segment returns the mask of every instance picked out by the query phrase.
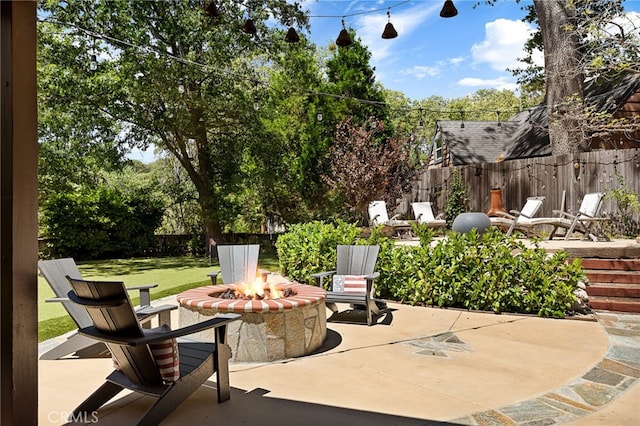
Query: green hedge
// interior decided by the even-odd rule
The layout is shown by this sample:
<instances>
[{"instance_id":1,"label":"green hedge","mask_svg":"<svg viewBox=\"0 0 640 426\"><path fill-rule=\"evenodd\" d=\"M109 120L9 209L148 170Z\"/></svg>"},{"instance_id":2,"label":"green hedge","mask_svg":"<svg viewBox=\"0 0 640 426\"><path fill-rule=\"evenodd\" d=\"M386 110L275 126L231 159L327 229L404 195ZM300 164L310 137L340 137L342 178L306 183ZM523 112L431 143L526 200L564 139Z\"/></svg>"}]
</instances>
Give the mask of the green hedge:
<instances>
[{"instance_id":1,"label":"green hedge","mask_svg":"<svg viewBox=\"0 0 640 426\"><path fill-rule=\"evenodd\" d=\"M90 190L53 194L41 209L45 235L53 241L49 250L53 257L73 257L77 260L136 257L147 255L154 247L154 232L162 222L163 210L161 203L145 193L133 194L124 194L117 190L103 187L96 190Z\"/></svg>"},{"instance_id":2,"label":"green hedge","mask_svg":"<svg viewBox=\"0 0 640 426\"><path fill-rule=\"evenodd\" d=\"M281 272L294 280L311 284L310 275L315 272L335 269L335 247L339 244L379 244L381 249L376 268L381 274L376 283L376 296L414 305L453 307L496 312L530 313L545 317L563 318L576 300L574 293L579 281L586 278L578 258L569 264L567 252L562 251L550 254L536 245L533 249L493 228L481 235L475 232L464 234L449 232L446 239L435 240L433 230L415 224L414 231L420 238L420 244L415 246L399 245L376 230L367 238L360 238L361 230L352 224L340 223L334 225L316 221L307 224L291 226L277 241Z\"/></svg>"}]
</instances>

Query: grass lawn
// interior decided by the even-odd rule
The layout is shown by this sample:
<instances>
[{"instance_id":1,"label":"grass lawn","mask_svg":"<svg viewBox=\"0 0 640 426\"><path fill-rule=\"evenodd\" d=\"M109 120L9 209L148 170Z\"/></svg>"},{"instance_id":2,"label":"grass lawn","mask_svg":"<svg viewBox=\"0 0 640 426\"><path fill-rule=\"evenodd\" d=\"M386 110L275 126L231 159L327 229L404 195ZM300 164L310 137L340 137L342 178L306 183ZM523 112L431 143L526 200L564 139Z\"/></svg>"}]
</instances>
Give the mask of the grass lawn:
<instances>
[{"instance_id":1,"label":"grass lawn","mask_svg":"<svg viewBox=\"0 0 640 426\"><path fill-rule=\"evenodd\" d=\"M218 268L216 259L210 265L208 259L191 257L165 257L161 258L120 259L85 262L78 262L78 268L83 278L101 280L121 280L128 286L147 284L159 284L151 292L152 300L180 293L184 290L211 283L206 274ZM60 303L48 303L44 300L55 296L49 285L44 278L38 277L38 319L39 323L38 336L40 342L77 328ZM273 255L260 253L259 268L277 272L279 268L278 259ZM134 296L136 292L131 293L134 305L138 303L138 298Z\"/></svg>"}]
</instances>

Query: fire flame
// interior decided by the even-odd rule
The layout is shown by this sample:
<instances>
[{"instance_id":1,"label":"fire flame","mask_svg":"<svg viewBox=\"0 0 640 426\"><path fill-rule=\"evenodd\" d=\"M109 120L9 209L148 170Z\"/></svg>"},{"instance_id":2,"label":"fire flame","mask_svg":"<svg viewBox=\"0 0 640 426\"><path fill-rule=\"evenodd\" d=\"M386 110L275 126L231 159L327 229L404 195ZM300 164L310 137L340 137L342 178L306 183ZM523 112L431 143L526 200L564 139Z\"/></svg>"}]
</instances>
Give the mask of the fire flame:
<instances>
[{"instance_id":1,"label":"fire flame","mask_svg":"<svg viewBox=\"0 0 640 426\"><path fill-rule=\"evenodd\" d=\"M259 276L253 283L243 283L239 284L235 291L236 295L244 298L248 298L253 300L270 299L275 299L284 297L283 291L276 288L276 283L268 283L268 294L265 290L265 284Z\"/></svg>"}]
</instances>

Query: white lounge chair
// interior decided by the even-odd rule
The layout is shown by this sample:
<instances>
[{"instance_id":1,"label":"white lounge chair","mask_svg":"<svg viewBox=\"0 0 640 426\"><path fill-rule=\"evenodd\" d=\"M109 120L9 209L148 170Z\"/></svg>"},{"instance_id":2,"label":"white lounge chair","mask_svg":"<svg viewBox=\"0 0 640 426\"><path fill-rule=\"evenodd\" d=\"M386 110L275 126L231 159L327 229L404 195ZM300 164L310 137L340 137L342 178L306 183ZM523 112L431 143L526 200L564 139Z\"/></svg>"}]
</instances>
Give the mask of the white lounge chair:
<instances>
[{"instance_id":1,"label":"white lounge chair","mask_svg":"<svg viewBox=\"0 0 640 426\"><path fill-rule=\"evenodd\" d=\"M440 214L437 218L434 216L431 204L430 202L412 202L412 207L414 214L417 223L426 225L432 228L438 228L446 226L446 220L442 219Z\"/></svg>"},{"instance_id":2,"label":"white lounge chair","mask_svg":"<svg viewBox=\"0 0 640 426\"><path fill-rule=\"evenodd\" d=\"M385 201L374 201L369 204L368 208L369 220L370 226L375 227L382 225L390 227L393 233L401 236L405 233L411 234L411 221L403 220L399 220L395 219L400 215L394 215L393 217L389 218Z\"/></svg>"},{"instance_id":3,"label":"white lounge chair","mask_svg":"<svg viewBox=\"0 0 640 426\"><path fill-rule=\"evenodd\" d=\"M545 197L541 196L542 197L529 197L521 210L512 210L508 213L499 211L493 213L499 216L490 217L491 225L503 228L508 228L506 235L510 236L514 230L518 230L524 232L528 235L534 229L535 223L534 217L542 205Z\"/></svg>"},{"instance_id":4,"label":"white lounge chair","mask_svg":"<svg viewBox=\"0 0 640 426\"><path fill-rule=\"evenodd\" d=\"M556 236L557 231L561 228L565 230L564 239L568 240L574 231L584 234L585 239L590 239L594 241L601 239L605 241L609 241L608 237L598 225L611 219L599 216L603 201L604 193L589 193L584 196L577 215L573 215L567 212L554 210L554 214L558 214L559 218L551 218L548 223L554 227L549 237L550 240Z\"/></svg>"}]
</instances>

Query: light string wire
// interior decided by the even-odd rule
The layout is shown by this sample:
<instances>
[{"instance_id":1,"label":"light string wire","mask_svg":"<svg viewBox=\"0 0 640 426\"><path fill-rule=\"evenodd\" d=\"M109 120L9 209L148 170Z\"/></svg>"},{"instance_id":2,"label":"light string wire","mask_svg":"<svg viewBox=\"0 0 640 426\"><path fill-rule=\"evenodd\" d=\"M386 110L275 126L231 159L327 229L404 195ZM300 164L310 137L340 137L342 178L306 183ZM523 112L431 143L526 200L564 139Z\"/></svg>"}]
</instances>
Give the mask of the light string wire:
<instances>
[{"instance_id":1,"label":"light string wire","mask_svg":"<svg viewBox=\"0 0 640 426\"><path fill-rule=\"evenodd\" d=\"M225 68L208 65L180 57L153 46L142 46L104 34L93 31L72 23L65 22L49 18L45 19L38 16L38 23L49 23L76 29L95 39L104 39L117 46L125 46L145 52L160 55L183 64L198 67L204 72L208 73L219 72L240 80L250 82L256 85L261 85L266 88L282 95L284 93L271 86L268 82L262 81L255 77L248 77L244 74L240 74ZM298 95L310 97L317 96L331 97L346 100L352 100L362 104L367 104L375 107L386 108L392 113L401 111L409 114L413 112L450 116L458 114L463 116L469 114L475 115L491 113L496 113L498 117L497 123L501 122L499 117L503 113L530 111L537 106L524 109L517 108L504 110L469 109L458 109L436 110L417 107L405 107L393 108L383 101L376 101L318 91L317 92L307 91ZM373 10L358 12L341 16L325 15L314 16L312 17L332 18L346 16L353 16L378 12L387 10L387 7ZM390 6L391 8L401 6L414 0L405 0ZM494 120L483 120L488 122ZM615 92L612 88L611 93Z\"/></svg>"},{"instance_id":2,"label":"light string wire","mask_svg":"<svg viewBox=\"0 0 640 426\"><path fill-rule=\"evenodd\" d=\"M87 29L78 25L49 18L38 18L38 22L54 24L75 29L93 38L106 40L116 46L133 48L145 53L158 54L180 63L191 66L201 68L202 71L210 73L217 72L223 73L234 78L259 84L277 93L284 94L273 87L267 82L232 71L227 69L209 65L183 58L162 50L153 46L142 46L104 34ZM299 94L310 97L316 96L331 97L344 100L351 100L362 104L366 104L382 108L388 108L390 112L401 112L410 113L416 111L421 111L426 114L448 115L463 114L501 113L519 112L519 109L497 110L476 109L472 110L450 109L430 109L414 107L406 107L392 108L386 102L363 99L345 95L335 94L319 91L309 91ZM412 0L408 0L398 4L403 4Z\"/></svg>"},{"instance_id":3,"label":"light string wire","mask_svg":"<svg viewBox=\"0 0 640 426\"><path fill-rule=\"evenodd\" d=\"M376 13L380 12L387 11L393 8L396 8L405 4L413 2L413 0L407 0L396 3L390 6L385 7L376 9L372 9L364 11L349 13L341 15L309 15L309 18L344 18L356 16Z\"/></svg>"}]
</instances>

